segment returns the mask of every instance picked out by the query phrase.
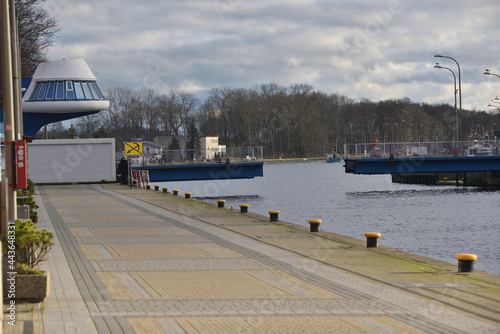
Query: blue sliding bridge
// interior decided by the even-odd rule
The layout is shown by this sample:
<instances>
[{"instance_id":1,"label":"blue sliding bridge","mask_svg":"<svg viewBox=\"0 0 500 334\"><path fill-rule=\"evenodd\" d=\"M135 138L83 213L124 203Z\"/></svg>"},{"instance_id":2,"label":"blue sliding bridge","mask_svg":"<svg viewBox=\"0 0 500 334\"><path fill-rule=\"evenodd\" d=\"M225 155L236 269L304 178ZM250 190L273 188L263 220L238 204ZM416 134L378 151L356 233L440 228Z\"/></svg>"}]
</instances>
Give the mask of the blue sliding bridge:
<instances>
[{"instance_id":1,"label":"blue sliding bridge","mask_svg":"<svg viewBox=\"0 0 500 334\"><path fill-rule=\"evenodd\" d=\"M148 165L141 167L132 167L132 169L144 171L149 171L149 182L183 181L200 180L233 179L247 179L263 176L263 162L242 162L240 163L214 163L192 164L153 165Z\"/></svg>"},{"instance_id":2,"label":"blue sliding bridge","mask_svg":"<svg viewBox=\"0 0 500 334\"><path fill-rule=\"evenodd\" d=\"M498 184L500 172L500 157L497 140L482 141L473 139L466 142L396 143L381 143L344 145L345 172L356 174L391 174L394 182L432 184L438 184L440 179L449 180L449 175L453 174L458 186L459 178L465 186L473 174L474 178L483 177L486 185Z\"/></svg>"},{"instance_id":3,"label":"blue sliding bridge","mask_svg":"<svg viewBox=\"0 0 500 334\"><path fill-rule=\"evenodd\" d=\"M493 156L477 157L417 157L399 158L345 159L345 172L356 174L396 174L419 173L457 173L480 172L489 172L500 171L500 156Z\"/></svg>"}]
</instances>

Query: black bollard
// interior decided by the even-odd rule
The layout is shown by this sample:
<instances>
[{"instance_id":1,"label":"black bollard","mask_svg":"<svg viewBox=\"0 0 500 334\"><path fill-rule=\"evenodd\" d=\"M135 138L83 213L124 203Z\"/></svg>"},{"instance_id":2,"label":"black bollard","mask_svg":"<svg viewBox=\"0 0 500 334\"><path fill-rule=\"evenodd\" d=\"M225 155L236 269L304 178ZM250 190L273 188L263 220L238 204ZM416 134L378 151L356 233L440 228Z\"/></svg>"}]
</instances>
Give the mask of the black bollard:
<instances>
[{"instance_id":1,"label":"black bollard","mask_svg":"<svg viewBox=\"0 0 500 334\"><path fill-rule=\"evenodd\" d=\"M366 247L369 248L374 248L379 246L379 238L381 237L381 233L373 232L369 232L364 234L367 239L367 242Z\"/></svg>"},{"instance_id":2,"label":"black bollard","mask_svg":"<svg viewBox=\"0 0 500 334\"><path fill-rule=\"evenodd\" d=\"M315 219L314 220L310 220L308 221L310 225L310 232L318 232L319 230L319 226L322 221L323 220Z\"/></svg>"},{"instance_id":3,"label":"black bollard","mask_svg":"<svg viewBox=\"0 0 500 334\"><path fill-rule=\"evenodd\" d=\"M458 272L470 272L474 271L474 263L476 259L477 261L477 255L473 254L456 254L455 256L458 261Z\"/></svg>"},{"instance_id":4,"label":"black bollard","mask_svg":"<svg viewBox=\"0 0 500 334\"><path fill-rule=\"evenodd\" d=\"M275 222L278 221L278 218L280 211L276 211L278 210L274 211L270 211L268 212L270 215L270 220L271 222Z\"/></svg>"}]
</instances>

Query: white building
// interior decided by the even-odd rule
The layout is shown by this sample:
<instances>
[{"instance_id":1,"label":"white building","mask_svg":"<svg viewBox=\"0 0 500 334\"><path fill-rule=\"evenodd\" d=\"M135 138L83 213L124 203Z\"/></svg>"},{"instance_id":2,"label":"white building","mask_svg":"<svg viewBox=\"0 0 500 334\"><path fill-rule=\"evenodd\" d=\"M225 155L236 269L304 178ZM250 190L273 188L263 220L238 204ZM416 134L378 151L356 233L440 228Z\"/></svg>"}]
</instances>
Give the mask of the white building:
<instances>
[{"instance_id":1,"label":"white building","mask_svg":"<svg viewBox=\"0 0 500 334\"><path fill-rule=\"evenodd\" d=\"M216 151L217 153L218 151L219 146L218 141L218 137L202 137L201 139L200 137L201 152L203 156L207 159L214 159Z\"/></svg>"}]
</instances>

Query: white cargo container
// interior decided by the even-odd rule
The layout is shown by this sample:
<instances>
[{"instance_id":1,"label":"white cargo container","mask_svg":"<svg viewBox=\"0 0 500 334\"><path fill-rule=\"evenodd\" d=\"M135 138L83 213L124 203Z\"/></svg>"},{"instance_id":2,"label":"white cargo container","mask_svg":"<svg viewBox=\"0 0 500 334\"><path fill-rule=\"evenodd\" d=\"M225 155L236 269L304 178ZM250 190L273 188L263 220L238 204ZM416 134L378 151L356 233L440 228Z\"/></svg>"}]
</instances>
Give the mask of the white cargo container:
<instances>
[{"instance_id":1,"label":"white cargo container","mask_svg":"<svg viewBox=\"0 0 500 334\"><path fill-rule=\"evenodd\" d=\"M93 139L73 139L51 140L36 140L28 144L28 177L37 184L52 183L78 183L115 182L116 178L115 145L115 138L103 138Z\"/></svg>"},{"instance_id":2,"label":"white cargo container","mask_svg":"<svg viewBox=\"0 0 500 334\"><path fill-rule=\"evenodd\" d=\"M411 147L411 156L426 156L427 154L427 147Z\"/></svg>"}]
</instances>

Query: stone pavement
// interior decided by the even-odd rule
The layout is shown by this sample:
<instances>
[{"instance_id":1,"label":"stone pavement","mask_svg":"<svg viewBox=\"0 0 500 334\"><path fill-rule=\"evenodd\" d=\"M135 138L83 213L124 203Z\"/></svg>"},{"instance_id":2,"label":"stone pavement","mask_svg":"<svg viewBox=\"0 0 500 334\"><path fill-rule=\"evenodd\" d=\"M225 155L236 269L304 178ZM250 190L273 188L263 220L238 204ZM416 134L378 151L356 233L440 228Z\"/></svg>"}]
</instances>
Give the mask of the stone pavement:
<instances>
[{"instance_id":1,"label":"stone pavement","mask_svg":"<svg viewBox=\"0 0 500 334\"><path fill-rule=\"evenodd\" d=\"M239 210L221 209L215 205L149 190L133 189L117 184L99 185L63 185L38 187L40 225L56 233L56 244L43 268L51 271L52 283L50 295L40 308L19 314L19 322L15 329L4 326L5 333L216 333L500 333L500 277L479 271L468 274L457 273L457 266L383 247L367 249L364 241L324 232L312 233L302 227L282 222L270 223L269 218L250 213L240 215Z\"/></svg>"}]
</instances>

